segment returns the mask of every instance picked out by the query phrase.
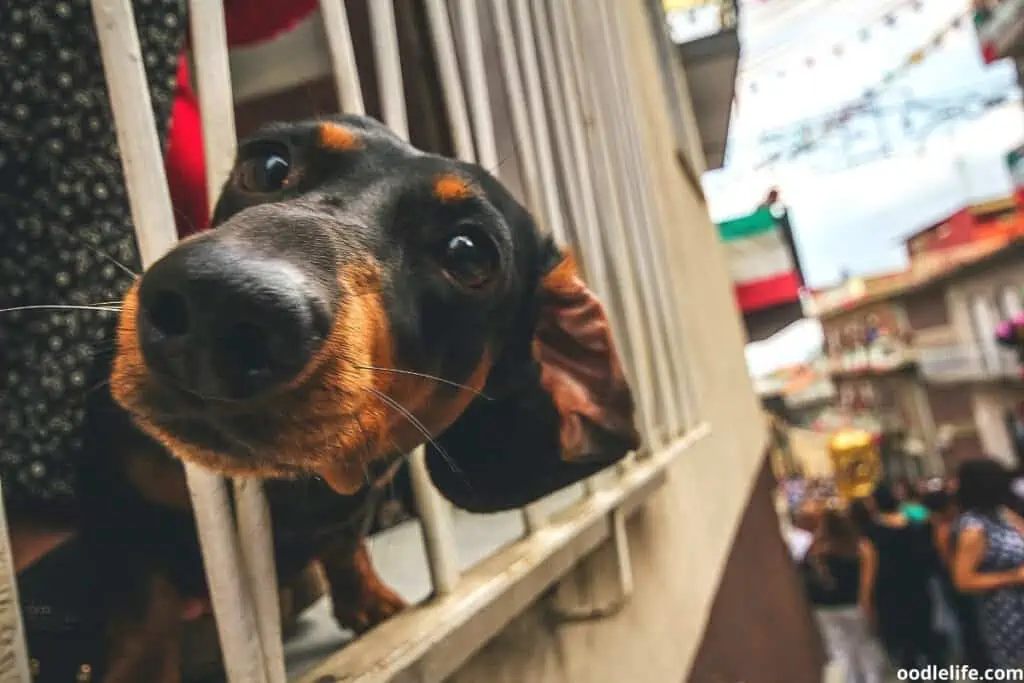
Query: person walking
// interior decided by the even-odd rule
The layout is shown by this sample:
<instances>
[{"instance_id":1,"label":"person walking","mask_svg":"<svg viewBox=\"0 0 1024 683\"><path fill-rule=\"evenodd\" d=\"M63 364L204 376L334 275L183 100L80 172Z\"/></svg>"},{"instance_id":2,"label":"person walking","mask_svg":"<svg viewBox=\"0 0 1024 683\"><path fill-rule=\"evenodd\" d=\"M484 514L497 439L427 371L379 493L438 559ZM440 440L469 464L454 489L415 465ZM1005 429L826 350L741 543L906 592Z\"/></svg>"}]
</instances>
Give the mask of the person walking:
<instances>
[{"instance_id":1,"label":"person walking","mask_svg":"<svg viewBox=\"0 0 1024 683\"><path fill-rule=\"evenodd\" d=\"M941 640L933 627L933 600L929 586L930 578L937 572L938 557L931 545L931 525L911 522L900 510L900 503L887 485L879 485L872 496L876 512L866 534L878 557L878 566L874 598L877 632L893 665L904 669L943 663Z\"/></svg>"},{"instance_id":2,"label":"person walking","mask_svg":"<svg viewBox=\"0 0 1024 683\"><path fill-rule=\"evenodd\" d=\"M962 512L958 521L956 547L953 564L953 577L956 587L962 592L977 595L978 618L980 637L993 667L1018 667L1024 665L1024 519L1006 507L1010 492L1010 478L1007 471L991 458L963 462L958 471L958 498Z\"/></svg>"},{"instance_id":3,"label":"person walking","mask_svg":"<svg viewBox=\"0 0 1024 683\"><path fill-rule=\"evenodd\" d=\"M960 513L955 497L939 487L925 495L924 502L930 512L934 545L940 559L939 573L938 577L943 599L952 613L954 624L952 639L956 642L958 661L979 670L990 667L978 628L976 597L961 591L955 585L952 574L957 540L956 526Z\"/></svg>"},{"instance_id":4,"label":"person walking","mask_svg":"<svg viewBox=\"0 0 1024 683\"><path fill-rule=\"evenodd\" d=\"M841 512L829 509L823 515L804 564L804 572L807 591L831 657L842 665L848 683L882 683L886 665L881 647L872 633L871 620L877 557L870 543L861 538L852 522Z\"/></svg>"}]
</instances>

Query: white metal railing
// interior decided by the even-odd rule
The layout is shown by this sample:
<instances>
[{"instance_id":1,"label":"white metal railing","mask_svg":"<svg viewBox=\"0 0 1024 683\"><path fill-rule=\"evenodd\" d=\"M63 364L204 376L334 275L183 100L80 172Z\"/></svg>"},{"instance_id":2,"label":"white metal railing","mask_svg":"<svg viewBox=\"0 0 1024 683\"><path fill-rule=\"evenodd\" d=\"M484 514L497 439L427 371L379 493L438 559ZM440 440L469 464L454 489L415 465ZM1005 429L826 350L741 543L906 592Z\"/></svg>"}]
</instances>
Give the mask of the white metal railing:
<instances>
[{"instance_id":1,"label":"white metal railing","mask_svg":"<svg viewBox=\"0 0 1024 683\"><path fill-rule=\"evenodd\" d=\"M31 683L30 663L23 629L13 553L9 543L9 535L6 517L6 511L3 505L2 486L0 486L0 680L9 680L13 683Z\"/></svg>"},{"instance_id":2,"label":"white metal railing","mask_svg":"<svg viewBox=\"0 0 1024 683\"><path fill-rule=\"evenodd\" d=\"M622 492L601 492L589 485L583 512L609 515L618 561L623 600L631 594L633 581L621 504L627 494L649 485L657 471L697 436L694 430L685 442L678 439L693 422L686 361L677 341L683 330L677 273L666 258L641 123L643 119L625 56L626 45L617 0L481 0L489 3L528 207L559 241L576 246L590 285L607 305L616 338L624 345L624 361L637 395L639 418L653 463L620 471ZM222 478L193 466L186 467L228 683L282 683L286 681L268 504L258 479L237 480L231 490ZM176 242L175 227L130 0L93 0L93 10L142 261L148 267ZM424 0L456 156L494 170L499 166L477 2L458 2L454 19L445 0ZM230 171L235 151L234 112L222 2L191 0L191 32L211 202ZM460 586L450 508L431 484L421 447L411 457L412 478L435 594L452 593ZM409 133L393 0L368 0L377 82L384 122L401 137ZM364 100L344 0L320 0L329 54L342 112L364 113ZM529 533L539 531L547 522L533 505L523 512ZM19 680L28 683L24 646L14 648ZM228 498L233 491L237 514L232 516Z\"/></svg>"}]
</instances>

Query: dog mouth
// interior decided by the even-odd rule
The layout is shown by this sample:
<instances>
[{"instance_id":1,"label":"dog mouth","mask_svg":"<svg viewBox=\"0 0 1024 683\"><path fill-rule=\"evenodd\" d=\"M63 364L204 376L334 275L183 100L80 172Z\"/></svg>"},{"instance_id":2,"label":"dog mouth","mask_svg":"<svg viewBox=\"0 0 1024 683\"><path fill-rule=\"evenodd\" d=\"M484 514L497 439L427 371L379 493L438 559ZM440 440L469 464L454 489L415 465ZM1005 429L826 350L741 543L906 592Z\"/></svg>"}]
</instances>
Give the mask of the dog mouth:
<instances>
[{"instance_id":1,"label":"dog mouth","mask_svg":"<svg viewBox=\"0 0 1024 683\"><path fill-rule=\"evenodd\" d=\"M290 478L306 475L328 465L337 467L337 460L351 461L365 479L370 481L383 455L380 440L376 435L372 407L356 404L350 412L299 416L288 413L286 406L292 403L284 396L263 405L248 405L228 400L204 398L150 376L127 409L137 424L163 444L177 457L227 475Z\"/></svg>"}]
</instances>

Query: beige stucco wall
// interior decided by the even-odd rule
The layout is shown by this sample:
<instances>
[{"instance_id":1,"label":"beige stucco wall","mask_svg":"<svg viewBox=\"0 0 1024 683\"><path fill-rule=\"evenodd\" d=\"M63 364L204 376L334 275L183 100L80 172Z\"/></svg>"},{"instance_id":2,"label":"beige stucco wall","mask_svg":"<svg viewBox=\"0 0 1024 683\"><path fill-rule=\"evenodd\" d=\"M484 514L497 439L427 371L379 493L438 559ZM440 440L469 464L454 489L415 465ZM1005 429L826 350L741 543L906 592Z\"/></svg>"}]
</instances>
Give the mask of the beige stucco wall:
<instances>
[{"instance_id":1,"label":"beige stucco wall","mask_svg":"<svg viewBox=\"0 0 1024 683\"><path fill-rule=\"evenodd\" d=\"M614 2L631 47L627 50L645 126L644 136L655 184L653 191L664 229L673 236L669 257L678 277L677 288L686 306L685 344L701 418L711 425L711 433L680 458L670 470L668 484L630 526L630 542L637 590L628 607L614 619L568 626L553 626L542 604L530 609L452 678L453 683L562 683L569 681L584 683L679 683L684 680L694 659L732 539L760 463L765 438L759 408L744 366L742 331L724 258L705 207L679 167L647 20L641 2ZM596 559L589 568L600 578L611 571L610 557Z\"/></svg>"}]
</instances>

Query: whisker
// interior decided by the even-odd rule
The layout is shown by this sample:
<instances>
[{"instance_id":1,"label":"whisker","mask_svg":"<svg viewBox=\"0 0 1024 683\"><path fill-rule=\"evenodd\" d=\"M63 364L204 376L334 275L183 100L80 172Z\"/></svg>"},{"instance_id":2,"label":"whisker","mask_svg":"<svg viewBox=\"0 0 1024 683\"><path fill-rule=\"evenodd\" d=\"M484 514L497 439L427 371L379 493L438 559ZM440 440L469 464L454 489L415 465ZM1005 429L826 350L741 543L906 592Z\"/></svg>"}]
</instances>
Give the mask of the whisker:
<instances>
[{"instance_id":1,"label":"whisker","mask_svg":"<svg viewBox=\"0 0 1024 683\"><path fill-rule=\"evenodd\" d=\"M367 387L367 390L374 394L382 401L394 409L406 418L427 440L439 453L451 467L452 471L462 475L461 470L443 447L432 437L427 429L418 418L396 400L372 387Z\"/></svg>"},{"instance_id":2,"label":"whisker","mask_svg":"<svg viewBox=\"0 0 1024 683\"><path fill-rule=\"evenodd\" d=\"M110 380L106 379L101 381L86 389L85 395L90 395L95 392L110 384Z\"/></svg>"},{"instance_id":3,"label":"whisker","mask_svg":"<svg viewBox=\"0 0 1024 683\"><path fill-rule=\"evenodd\" d=\"M466 390L481 398L489 401L493 399L482 392L466 385L462 384L440 377L415 371L364 365L353 364L353 366L359 369L383 372L413 376L430 380L454 387Z\"/></svg>"},{"instance_id":4,"label":"whisker","mask_svg":"<svg viewBox=\"0 0 1024 683\"><path fill-rule=\"evenodd\" d=\"M61 228L66 235L77 242L96 255L103 259L108 261L121 270L132 277L132 279L137 279L139 275L126 265L110 255L97 248L81 237L65 227L61 226Z\"/></svg>"},{"instance_id":5,"label":"whisker","mask_svg":"<svg viewBox=\"0 0 1024 683\"><path fill-rule=\"evenodd\" d=\"M107 312L120 312L121 308L119 307L96 305L60 305L55 304L51 305L29 305L12 307L0 309L0 313L25 311L36 310L87 310Z\"/></svg>"}]
</instances>

